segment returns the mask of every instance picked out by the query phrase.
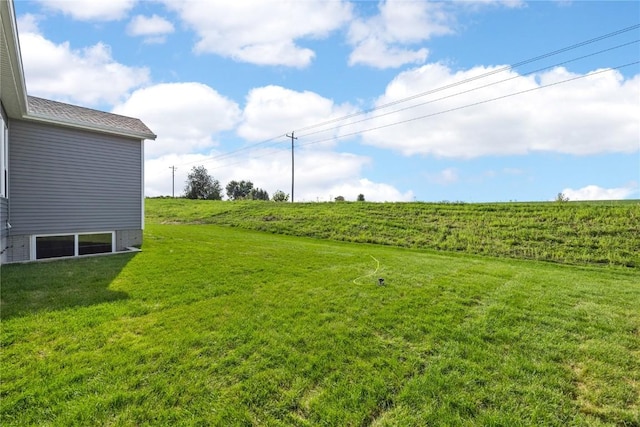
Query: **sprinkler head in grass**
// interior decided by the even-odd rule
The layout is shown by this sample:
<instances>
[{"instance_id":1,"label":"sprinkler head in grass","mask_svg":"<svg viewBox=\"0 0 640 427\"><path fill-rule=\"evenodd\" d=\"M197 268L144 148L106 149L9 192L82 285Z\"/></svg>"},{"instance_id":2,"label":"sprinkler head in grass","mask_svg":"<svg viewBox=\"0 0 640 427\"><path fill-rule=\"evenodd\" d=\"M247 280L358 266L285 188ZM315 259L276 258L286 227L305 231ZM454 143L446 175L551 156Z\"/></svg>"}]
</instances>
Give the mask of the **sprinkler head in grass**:
<instances>
[{"instance_id":1,"label":"sprinkler head in grass","mask_svg":"<svg viewBox=\"0 0 640 427\"><path fill-rule=\"evenodd\" d=\"M384 278L379 278L378 281L379 285L382 286L386 283L384 283Z\"/></svg>"}]
</instances>

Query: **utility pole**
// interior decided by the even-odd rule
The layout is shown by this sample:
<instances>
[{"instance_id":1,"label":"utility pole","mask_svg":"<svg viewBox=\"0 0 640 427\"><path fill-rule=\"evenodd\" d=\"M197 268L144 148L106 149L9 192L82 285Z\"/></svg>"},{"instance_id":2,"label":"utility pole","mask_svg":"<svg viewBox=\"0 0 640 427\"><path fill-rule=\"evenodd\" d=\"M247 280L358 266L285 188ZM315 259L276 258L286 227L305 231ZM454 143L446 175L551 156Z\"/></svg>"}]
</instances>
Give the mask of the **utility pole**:
<instances>
[{"instance_id":1,"label":"utility pole","mask_svg":"<svg viewBox=\"0 0 640 427\"><path fill-rule=\"evenodd\" d=\"M175 166L171 166L168 168L172 169L172 198L175 198L175 172L177 169L177 167Z\"/></svg>"},{"instance_id":2,"label":"utility pole","mask_svg":"<svg viewBox=\"0 0 640 427\"><path fill-rule=\"evenodd\" d=\"M292 165L291 172L292 170L291 189L291 201L293 204L294 200L294 140L299 138L294 136L294 131L292 131L291 134L292 135L286 134L286 137L291 138L291 157Z\"/></svg>"}]
</instances>

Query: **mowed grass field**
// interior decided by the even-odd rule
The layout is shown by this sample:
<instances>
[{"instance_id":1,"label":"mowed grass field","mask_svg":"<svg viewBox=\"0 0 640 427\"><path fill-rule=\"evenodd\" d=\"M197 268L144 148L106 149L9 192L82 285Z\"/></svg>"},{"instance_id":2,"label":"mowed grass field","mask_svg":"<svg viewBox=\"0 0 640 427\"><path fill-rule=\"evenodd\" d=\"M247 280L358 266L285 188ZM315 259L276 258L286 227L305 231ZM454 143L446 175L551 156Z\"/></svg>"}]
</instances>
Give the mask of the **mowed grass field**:
<instances>
[{"instance_id":1,"label":"mowed grass field","mask_svg":"<svg viewBox=\"0 0 640 427\"><path fill-rule=\"evenodd\" d=\"M92 425L137 426L145 425L452 426L605 426L640 426L640 269L615 265L574 265L305 238L210 224L175 224L182 215L186 221L202 222L196 213L208 209L202 202L168 201L183 204L164 219L159 219L164 201L151 202L142 253L2 267L0 421L1 425ZM243 204L220 202L221 207L251 209ZM270 204L255 203L256 209L275 208Z\"/></svg>"}]
</instances>

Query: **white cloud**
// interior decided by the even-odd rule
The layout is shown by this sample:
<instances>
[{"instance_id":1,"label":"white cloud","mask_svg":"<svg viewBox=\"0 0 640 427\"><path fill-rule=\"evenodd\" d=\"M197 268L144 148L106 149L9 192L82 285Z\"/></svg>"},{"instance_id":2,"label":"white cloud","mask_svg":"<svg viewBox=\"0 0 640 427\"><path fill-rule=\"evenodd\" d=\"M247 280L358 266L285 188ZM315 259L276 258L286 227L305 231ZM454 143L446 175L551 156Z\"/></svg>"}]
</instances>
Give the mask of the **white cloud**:
<instances>
[{"instance_id":1,"label":"white cloud","mask_svg":"<svg viewBox=\"0 0 640 427\"><path fill-rule=\"evenodd\" d=\"M351 5L345 1L299 1L293 0L271 1L205 1L171 0L164 2L168 8L177 11L183 21L197 33L200 38L195 47L196 51L202 53L213 53L239 61L262 65L280 65L296 67L304 67L310 64L316 54L310 49L299 46L296 42L302 39L325 37L331 32L341 27L351 17Z\"/></svg>"},{"instance_id":2,"label":"white cloud","mask_svg":"<svg viewBox=\"0 0 640 427\"><path fill-rule=\"evenodd\" d=\"M32 17L25 17L20 20L21 25L20 40L25 77L29 94L63 101L79 103L85 105L96 105L104 102L111 104L121 101L132 90L149 82L149 73L148 68L130 67L117 62L112 58L110 46L100 43L81 49L72 49L69 42L56 44L37 33L37 21Z\"/></svg>"},{"instance_id":3,"label":"white cloud","mask_svg":"<svg viewBox=\"0 0 640 427\"><path fill-rule=\"evenodd\" d=\"M169 196L173 193L177 197L183 194L187 176L192 166L202 164L208 157L204 154L167 154L161 157L153 158L148 157L145 161L145 196L149 197L164 196ZM145 149L149 148L154 142L147 142ZM174 172L169 168L179 165Z\"/></svg>"},{"instance_id":4,"label":"white cloud","mask_svg":"<svg viewBox=\"0 0 640 427\"><path fill-rule=\"evenodd\" d=\"M467 7L476 8L480 6L504 6L508 8L517 8L526 7L526 2L523 0L466 0L468 1L461 2L462 6ZM565 1L561 0L559 1Z\"/></svg>"},{"instance_id":5,"label":"white cloud","mask_svg":"<svg viewBox=\"0 0 640 427\"><path fill-rule=\"evenodd\" d=\"M451 25L452 15L445 10L444 4L440 3L396 0L387 0L379 4L379 15L353 21L349 29L348 41L354 48L349 59L349 65L363 64L379 68L388 68L397 67L409 63L422 63L427 59L428 51L425 47L412 47L427 40L434 35L448 34L452 32Z\"/></svg>"},{"instance_id":6,"label":"white cloud","mask_svg":"<svg viewBox=\"0 0 640 427\"><path fill-rule=\"evenodd\" d=\"M337 105L331 100L309 91L299 92L273 85L253 89L249 92L243 114L243 120L238 129L238 135L253 142L272 138L295 129L302 129L306 126L320 123L355 112L355 108L347 104ZM321 128L314 128L302 133L309 135L306 139L307 143L314 140L330 138L339 132L335 130L329 133L308 134Z\"/></svg>"},{"instance_id":7,"label":"white cloud","mask_svg":"<svg viewBox=\"0 0 640 427\"><path fill-rule=\"evenodd\" d=\"M562 192L570 201L591 200L615 200L626 199L638 192L638 187L637 183L632 183L624 187L614 188L603 188L596 185L589 185L579 189L566 188Z\"/></svg>"},{"instance_id":8,"label":"white cloud","mask_svg":"<svg viewBox=\"0 0 640 427\"><path fill-rule=\"evenodd\" d=\"M215 136L221 132L233 129L239 120L240 110L236 103L221 95L209 86L199 83L169 83L152 86L135 91L127 101L115 107L113 111L115 113L139 118L158 135L157 140L146 145L147 158L152 158L170 153L185 154L217 146Z\"/></svg>"},{"instance_id":9,"label":"white cloud","mask_svg":"<svg viewBox=\"0 0 640 427\"><path fill-rule=\"evenodd\" d=\"M295 184L294 197L295 201L331 201L340 194L348 200L355 200L358 194L364 194L368 201L407 201L413 199L413 192L402 193L394 187L388 184L374 182L362 177L363 168L371 164L370 158L349 153L311 149L296 150L295 163ZM249 179L258 187L266 189L270 194L279 189L287 193L291 193L291 159L289 150L281 150L277 153L233 164L227 179Z\"/></svg>"},{"instance_id":10,"label":"white cloud","mask_svg":"<svg viewBox=\"0 0 640 427\"><path fill-rule=\"evenodd\" d=\"M17 22L18 30L19 34L28 33L33 33L40 34L39 25L39 21L42 17L32 14L25 14L18 17Z\"/></svg>"},{"instance_id":11,"label":"white cloud","mask_svg":"<svg viewBox=\"0 0 640 427\"><path fill-rule=\"evenodd\" d=\"M640 132L640 75L625 80L618 71L611 71L571 82L491 102L485 101L518 92L529 90L577 76L562 68L557 68L535 76L521 77L513 71L507 71L473 82L450 88L372 113L371 117L411 106L415 107L359 124L361 130L383 127L363 134L364 143L398 151L406 155L433 155L443 157L471 158L490 155L518 155L533 152L554 152L578 155L588 155L600 153L629 153L639 151L638 136ZM476 67L469 70L454 72L442 64L429 64L400 74L387 86L385 93L376 101L378 106L495 71L501 67ZM457 93L512 77L510 81L456 96Z\"/></svg>"},{"instance_id":12,"label":"white cloud","mask_svg":"<svg viewBox=\"0 0 640 427\"><path fill-rule=\"evenodd\" d=\"M459 179L459 175L458 171L454 168L447 168L435 174L428 174L427 177L429 181L442 185L446 185L456 183Z\"/></svg>"},{"instance_id":13,"label":"white cloud","mask_svg":"<svg viewBox=\"0 0 640 427\"><path fill-rule=\"evenodd\" d=\"M362 179L354 179L344 183L331 187L329 190L333 197L342 196L348 201L356 201L359 194L365 195L365 201L386 202L413 201L414 197L412 190L404 193L401 192L391 185L382 183L376 183L364 178Z\"/></svg>"},{"instance_id":14,"label":"white cloud","mask_svg":"<svg viewBox=\"0 0 640 427\"><path fill-rule=\"evenodd\" d=\"M251 180L256 187L265 189L271 194L277 190L291 193L291 154L287 141L283 137L281 148L257 147L230 155L231 148L219 148L216 138L223 132L238 129L241 113L237 105L208 86L196 82L158 85L138 90L124 103L114 108L115 113L141 118L159 137L145 144L146 164L145 168L146 194L152 196L171 194L171 166L176 166L176 194L181 194L187 174L192 167L202 165L224 186L231 180ZM412 200L413 193L400 191L388 184L373 182L363 177L363 169L371 164L371 159L365 156L331 151L319 145L297 147L295 154L295 201L326 201L338 195L355 199L361 192L370 201L389 201ZM332 102L313 93L292 91L278 87L257 88L247 107L250 111L244 111L242 126L246 138L260 138L264 135L273 136L271 122L285 124L290 119L300 123L317 122L317 113L326 118L338 113L338 109ZM283 111L298 111L294 117L281 117ZM297 108L283 108L278 104L279 100ZM261 130L260 125L266 126L268 130Z\"/></svg>"},{"instance_id":15,"label":"white cloud","mask_svg":"<svg viewBox=\"0 0 640 427\"><path fill-rule=\"evenodd\" d=\"M74 19L82 21L109 21L123 19L136 3L136 0L93 0L89 1L85 0L40 0L39 2L45 7L51 10L57 11L70 16Z\"/></svg>"},{"instance_id":16,"label":"white cloud","mask_svg":"<svg viewBox=\"0 0 640 427\"><path fill-rule=\"evenodd\" d=\"M364 166L369 165L369 158L348 153L302 149L296 150L295 159L295 183L294 200L299 201L305 200L309 201L327 200L333 187L358 178ZM242 158L237 162L227 160L223 163L231 166L227 167L228 179L249 179L258 187L264 188L271 193L278 189L287 193L291 193L291 154L289 149L273 151L252 152L250 158Z\"/></svg>"},{"instance_id":17,"label":"white cloud","mask_svg":"<svg viewBox=\"0 0 640 427\"><path fill-rule=\"evenodd\" d=\"M174 28L173 23L155 14L149 17L141 15L135 16L129 23L127 27L127 34L134 36L145 36L145 43L164 43L166 35L174 32Z\"/></svg>"},{"instance_id":18,"label":"white cloud","mask_svg":"<svg viewBox=\"0 0 640 427\"><path fill-rule=\"evenodd\" d=\"M277 189L291 194L291 163L290 152L286 150L264 150L259 152L254 151L247 157L246 152L234 158L220 157L220 153L212 151L208 154L168 154L155 158L147 158L145 165L145 192L147 196L170 195L172 190L172 166L179 166L175 173L175 196L182 194L187 176L192 167L203 165L210 175L219 181L223 189L230 180L250 180L255 187L266 189L271 196ZM369 158L352 154L323 151L301 150L296 156L296 167L294 197L296 201L332 201L337 195L342 195L349 200L355 200L358 194L364 194L368 201L406 201L414 199L411 191L403 193L392 186L384 183L377 183L361 177L362 169L370 163Z\"/></svg>"}]
</instances>

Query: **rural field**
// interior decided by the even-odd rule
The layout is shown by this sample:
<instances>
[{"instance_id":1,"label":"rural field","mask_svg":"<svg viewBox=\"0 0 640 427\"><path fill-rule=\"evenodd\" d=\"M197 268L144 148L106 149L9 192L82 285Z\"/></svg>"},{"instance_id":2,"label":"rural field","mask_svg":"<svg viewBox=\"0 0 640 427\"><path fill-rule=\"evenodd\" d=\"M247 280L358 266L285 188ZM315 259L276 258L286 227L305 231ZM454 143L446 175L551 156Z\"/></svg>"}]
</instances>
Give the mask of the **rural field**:
<instances>
[{"instance_id":1,"label":"rural field","mask_svg":"<svg viewBox=\"0 0 640 427\"><path fill-rule=\"evenodd\" d=\"M2 266L1 277L0 423L4 426L169 425L372 426L640 426L640 205L637 201L613 203L465 204L387 204L359 203L279 204L267 202L219 202L149 199L143 252L73 260Z\"/></svg>"}]
</instances>

